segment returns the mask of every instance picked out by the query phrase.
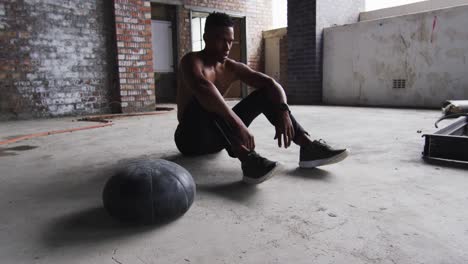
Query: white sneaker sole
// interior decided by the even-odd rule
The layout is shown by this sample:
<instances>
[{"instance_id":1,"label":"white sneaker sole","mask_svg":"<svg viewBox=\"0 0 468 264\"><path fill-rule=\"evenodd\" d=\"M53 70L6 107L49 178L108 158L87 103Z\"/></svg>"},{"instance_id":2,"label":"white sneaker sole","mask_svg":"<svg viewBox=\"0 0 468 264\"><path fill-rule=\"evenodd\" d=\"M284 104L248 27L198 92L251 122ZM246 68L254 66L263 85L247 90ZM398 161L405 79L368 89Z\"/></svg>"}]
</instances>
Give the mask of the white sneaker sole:
<instances>
[{"instance_id":1,"label":"white sneaker sole","mask_svg":"<svg viewBox=\"0 0 468 264\"><path fill-rule=\"evenodd\" d=\"M271 178L276 175L276 174L279 170L282 167L280 163L277 162L277 165L269 172L262 177L260 178L253 178L245 177L245 175L242 179L243 182L247 184L258 184L263 182Z\"/></svg>"},{"instance_id":2,"label":"white sneaker sole","mask_svg":"<svg viewBox=\"0 0 468 264\"><path fill-rule=\"evenodd\" d=\"M309 161L300 161L299 163L299 167L304 168L314 168L320 166L328 165L337 163L343 160L349 155L349 151L347 150L345 150L345 151L337 155L326 159L322 159Z\"/></svg>"}]
</instances>

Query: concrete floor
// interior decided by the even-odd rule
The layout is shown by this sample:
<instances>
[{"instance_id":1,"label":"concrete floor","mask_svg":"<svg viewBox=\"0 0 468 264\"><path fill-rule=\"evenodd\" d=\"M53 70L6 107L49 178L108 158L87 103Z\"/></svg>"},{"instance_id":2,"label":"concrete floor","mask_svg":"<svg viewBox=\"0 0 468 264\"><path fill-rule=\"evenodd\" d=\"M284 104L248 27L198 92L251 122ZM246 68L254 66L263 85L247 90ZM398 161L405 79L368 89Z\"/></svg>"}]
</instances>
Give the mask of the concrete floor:
<instances>
[{"instance_id":1,"label":"concrete floor","mask_svg":"<svg viewBox=\"0 0 468 264\"><path fill-rule=\"evenodd\" d=\"M101 264L162 263L468 263L468 174L466 170L425 164L421 159L423 140L418 130L427 133L434 131L433 123L440 115L439 111L318 106L294 106L292 111L314 137L324 139L333 145L351 149L351 156L342 163L312 170L297 170L298 147L279 150L272 139L275 134L264 117L260 118L252 125L258 152L283 164L284 168L277 176L258 186L249 187L238 182L241 178L240 163L228 157L225 152L200 158L185 158L179 155L173 140L173 132L177 124L175 112L163 115L117 119L111 127L43 137L2 146L0 152L0 263L97 263ZM192 173L197 183L197 194L194 204L184 216L169 224L153 227L128 227L115 222L102 209L101 190L118 162L140 157L165 158L179 163ZM0 124L0 141L16 135L87 125L96 123L71 122L72 118L61 119L6 122Z\"/></svg>"}]
</instances>

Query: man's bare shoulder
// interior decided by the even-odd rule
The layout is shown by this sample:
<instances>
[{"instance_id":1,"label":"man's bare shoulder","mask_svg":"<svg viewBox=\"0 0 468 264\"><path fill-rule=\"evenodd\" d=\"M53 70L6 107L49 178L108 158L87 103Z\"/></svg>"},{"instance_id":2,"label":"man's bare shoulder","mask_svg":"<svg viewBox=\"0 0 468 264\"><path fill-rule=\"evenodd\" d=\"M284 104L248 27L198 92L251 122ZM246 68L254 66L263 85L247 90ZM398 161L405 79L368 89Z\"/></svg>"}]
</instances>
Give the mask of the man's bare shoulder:
<instances>
[{"instance_id":1,"label":"man's bare shoulder","mask_svg":"<svg viewBox=\"0 0 468 264\"><path fill-rule=\"evenodd\" d=\"M203 65L203 63L200 52L190 52L188 53L182 57L180 64L181 64L182 69L189 67L191 68L192 67L196 66Z\"/></svg>"},{"instance_id":2,"label":"man's bare shoulder","mask_svg":"<svg viewBox=\"0 0 468 264\"><path fill-rule=\"evenodd\" d=\"M225 62L225 68L232 72L237 76L239 77L244 73L249 72L253 72L253 71L249 66L244 63L236 61L231 59L227 59Z\"/></svg>"},{"instance_id":3,"label":"man's bare shoulder","mask_svg":"<svg viewBox=\"0 0 468 264\"><path fill-rule=\"evenodd\" d=\"M229 58L227 58L225 62L225 67L229 69L236 70L236 69L248 67L247 65L241 62L239 62Z\"/></svg>"},{"instance_id":4,"label":"man's bare shoulder","mask_svg":"<svg viewBox=\"0 0 468 264\"><path fill-rule=\"evenodd\" d=\"M227 67L231 67L236 66L240 64L244 64L242 63L230 58L227 58L225 61L225 66Z\"/></svg>"}]
</instances>

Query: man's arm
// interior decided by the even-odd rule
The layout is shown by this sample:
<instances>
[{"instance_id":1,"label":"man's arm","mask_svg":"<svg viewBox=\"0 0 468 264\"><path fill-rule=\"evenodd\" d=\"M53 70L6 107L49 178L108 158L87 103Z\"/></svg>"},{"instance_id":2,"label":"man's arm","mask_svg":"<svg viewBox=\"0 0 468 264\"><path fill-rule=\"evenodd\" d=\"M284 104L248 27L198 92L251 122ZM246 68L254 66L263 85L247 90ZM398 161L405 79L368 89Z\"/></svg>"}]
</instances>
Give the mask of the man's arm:
<instances>
[{"instance_id":1,"label":"man's arm","mask_svg":"<svg viewBox=\"0 0 468 264\"><path fill-rule=\"evenodd\" d=\"M269 76L260 72L252 70L251 68L244 64L239 62L231 61L231 66L236 75L240 80L248 85L257 89L266 89L268 97L273 104L278 105L282 103L287 103L287 99L283 89L279 83Z\"/></svg>"},{"instance_id":2,"label":"man's arm","mask_svg":"<svg viewBox=\"0 0 468 264\"><path fill-rule=\"evenodd\" d=\"M279 107L280 104L287 104L287 99L284 90L279 83L278 83L272 78L262 73L253 70L246 65L235 61L229 61L233 64L230 65L238 78L240 80L248 85L258 89L265 89L269 100L273 105L278 107L276 124L275 125L276 131L274 139L278 139L278 146L281 147L283 141L285 148L289 147L295 135L290 116L288 111L281 111Z\"/></svg>"},{"instance_id":3,"label":"man's arm","mask_svg":"<svg viewBox=\"0 0 468 264\"><path fill-rule=\"evenodd\" d=\"M253 150L255 147L254 139L243 122L232 109L228 107L223 97L215 85L204 76L202 71L203 65L201 61L193 55L189 55L184 57L181 62L181 66L183 73L184 85L187 85L191 90L202 106L208 111L217 114L225 120L235 129L236 129L242 141L243 145L249 149Z\"/></svg>"}]
</instances>

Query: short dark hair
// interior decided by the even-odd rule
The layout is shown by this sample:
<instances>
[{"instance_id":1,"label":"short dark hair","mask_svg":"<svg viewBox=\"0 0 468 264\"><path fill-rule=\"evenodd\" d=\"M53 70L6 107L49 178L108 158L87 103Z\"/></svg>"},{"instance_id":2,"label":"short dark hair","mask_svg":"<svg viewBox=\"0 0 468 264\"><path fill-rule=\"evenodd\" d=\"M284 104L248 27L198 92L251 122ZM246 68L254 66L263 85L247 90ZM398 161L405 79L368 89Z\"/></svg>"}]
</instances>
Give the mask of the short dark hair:
<instances>
[{"instance_id":1,"label":"short dark hair","mask_svg":"<svg viewBox=\"0 0 468 264\"><path fill-rule=\"evenodd\" d=\"M217 27L233 27L234 23L230 16L224 13L216 12L212 12L214 13L210 13L206 19L205 26L205 32L208 32Z\"/></svg>"}]
</instances>

